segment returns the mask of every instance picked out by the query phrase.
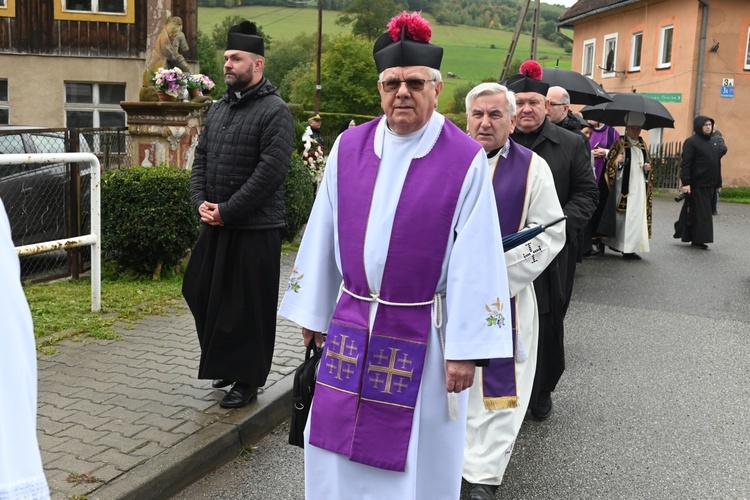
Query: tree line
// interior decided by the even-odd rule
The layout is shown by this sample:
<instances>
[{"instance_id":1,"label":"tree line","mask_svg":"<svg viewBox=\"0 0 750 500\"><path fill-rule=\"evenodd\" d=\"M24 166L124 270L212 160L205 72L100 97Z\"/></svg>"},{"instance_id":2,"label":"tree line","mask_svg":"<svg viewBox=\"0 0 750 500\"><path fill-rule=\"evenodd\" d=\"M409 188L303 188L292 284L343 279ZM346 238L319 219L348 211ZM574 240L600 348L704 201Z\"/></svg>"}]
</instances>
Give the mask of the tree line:
<instances>
[{"instance_id":1,"label":"tree line","mask_svg":"<svg viewBox=\"0 0 750 500\"><path fill-rule=\"evenodd\" d=\"M391 17L406 8L434 13L451 5L456 9L468 9L471 15L478 14L481 7L484 16L496 9L509 8L514 4L517 17L521 12L516 0L411 0L401 3L390 0L337 0L348 5L341 9L336 24L351 27L351 33L332 36L323 34L322 39L321 80L323 87L320 97L320 109L360 115L380 115L380 99L374 83L378 76L372 62L372 41L380 35ZM284 101L301 105L305 109L314 109L316 77L315 68L317 33L300 34L291 39L275 41L263 33L262 26L257 27L264 38L266 50L265 76L278 88ZM201 71L218 83L212 94L217 99L224 93L222 59L227 33L230 27L242 21L243 17L230 15L214 27L211 33L198 33L198 48ZM545 20L540 27L540 35L563 46L567 43L555 33L555 21ZM253 0L254 4L275 4L276 0ZM452 100L462 103L462 95L455 95ZM285 0L284 4L288 6L291 0ZM236 3L248 0L231 0ZM562 12L563 7L553 7Z\"/></svg>"},{"instance_id":2,"label":"tree line","mask_svg":"<svg viewBox=\"0 0 750 500\"><path fill-rule=\"evenodd\" d=\"M411 0L392 2L388 0L322 0L322 6L324 10L342 11L349 16L368 9L390 9L392 5L397 13L402 10L419 11L431 14L438 24L451 25L464 25L500 29L513 29L518 21L521 5L526 0ZM317 0L198 0L198 6L213 7L232 7L254 5L307 8L317 8ZM543 23L551 23L553 30L556 19L565 12L566 8L559 5L541 4L540 17ZM523 31L531 31L532 14L531 9L525 19ZM378 28L382 31L382 25ZM555 41L552 37L549 41Z\"/></svg>"}]
</instances>

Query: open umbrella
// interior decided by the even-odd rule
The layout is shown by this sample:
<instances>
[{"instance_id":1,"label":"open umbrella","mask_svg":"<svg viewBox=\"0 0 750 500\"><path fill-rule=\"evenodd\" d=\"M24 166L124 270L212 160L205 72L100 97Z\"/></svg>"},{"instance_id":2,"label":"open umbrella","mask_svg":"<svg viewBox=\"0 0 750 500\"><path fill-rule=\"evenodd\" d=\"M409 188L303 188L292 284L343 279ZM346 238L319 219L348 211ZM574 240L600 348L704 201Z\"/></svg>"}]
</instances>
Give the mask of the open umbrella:
<instances>
[{"instance_id":1,"label":"open umbrella","mask_svg":"<svg viewBox=\"0 0 750 500\"><path fill-rule=\"evenodd\" d=\"M611 99L605 90L597 83L591 79L575 71L556 68L543 68L543 72L541 81L552 86L558 86L563 88L568 92L572 104L578 104L593 105L601 103L610 102Z\"/></svg>"},{"instance_id":2,"label":"open umbrella","mask_svg":"<svg viewBox=\"0 0 750 500\"><path fill-rule=\"evenodd\" d=\"M625 126L625 117L630 112L645 113L646 119L642 128L646 130L657 128L674 128L674 119L665 106L655 99L631 92L610 94L612 102L585 107L580 110L585 119L595 120L611 126Z\"/></svg>"},{"instance_id":3,"label":"open umbrella","mask_svg":"<svg viewBox=\"0 0 750 500\"><path fill-rule=\"evenodd\" d=\"M548 228L566 219L566 215L548 224L536 226L508 235L502 238L503 247L505 252L514 248L532 239L543 232Z\"/></svg>"}]
</instances>

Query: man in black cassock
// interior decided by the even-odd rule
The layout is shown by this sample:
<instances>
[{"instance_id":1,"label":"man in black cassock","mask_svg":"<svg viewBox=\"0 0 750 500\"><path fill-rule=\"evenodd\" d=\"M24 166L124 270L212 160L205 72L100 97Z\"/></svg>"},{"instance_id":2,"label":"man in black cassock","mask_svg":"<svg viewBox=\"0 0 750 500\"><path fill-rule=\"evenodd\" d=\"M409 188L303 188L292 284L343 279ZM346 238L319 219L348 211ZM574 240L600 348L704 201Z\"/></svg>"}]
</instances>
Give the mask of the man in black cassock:
<instances>
[{"instance_id":1,"label":"man in black cassock","mask_svg":"<svg viewBox=\"0 0 750 500\"><path fill-rule=\"evenodd\" d=\"M183 294L194 316L201 349L199 379L213 379L213 388L233 386L219 404L226 408L242 407L257 396L257 389L265 384L271 366L274 347L280 267L281 235L285 222L283 188L293 148L294 126L291 113L273 85L263 76L264 62L263 40L253 23L244 21L229 30L224 68L227 92L211 106L196 149L190 184L192 202L201 217L202 228L185 273Z\"/></svg>"},{"instance_id":2,"label":"man in black cassock","mask_svg":"<svg viewBox=\"0 0 750 500\"><path fill-rule=\"evenodd\" d=\"M708 243L713 243L712 202L712 197L721 187L722 183L720 167L721 150L717 140L713 140L714 119L699 114L694 121L694 134L686 140L683 146L680 170L680 178L682 185L682 192L688 195L685 200L678 220L675 224L675 232L674 237L684 242L690 242L693 247L701 249L708 249Z\"/></svg>"},{"instance_id":3,"label":"man in black cassock","mask_svg":"<svg viewBox=\"0 0 750 500\"><path fill-rule=\"evenodd\" d=\"M505 86L516 93L516 127L511 137L515 142L532 150L547 162L553 175L558 199L566 217L566 243L555 259L534 282L539 310L539 343L537 353L537 368L529 406L533 417L538 420L546 420L552 413L553 408L551 396L565 368L564 355L564 332L563 321L572 292L577 257L579 232L589 221L596 208L598 200L598 188L593 177L590 161L590 149L580 135L553 124L546 116L550 104L546 99L548 85L539 81L543 73L537 62L528 61L521 66L522 74L512 76L505 82ZM537 67L526 69L532 63Z\"/></svg>"}]
</instances>

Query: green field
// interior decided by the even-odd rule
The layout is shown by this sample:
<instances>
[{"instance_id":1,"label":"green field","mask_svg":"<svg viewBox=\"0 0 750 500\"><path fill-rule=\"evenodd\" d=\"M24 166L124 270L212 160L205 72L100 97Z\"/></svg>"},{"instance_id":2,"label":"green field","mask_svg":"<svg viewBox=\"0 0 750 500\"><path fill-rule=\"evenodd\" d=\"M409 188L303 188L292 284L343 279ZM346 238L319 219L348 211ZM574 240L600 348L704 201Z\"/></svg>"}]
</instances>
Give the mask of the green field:
<instances>
[{"instance_id":1,"label":"green field","mask_svg":"<svg viewBox=\"0 0 750 500\"><path fill-rule=\"evenodd\" d=\"M445 104L459 83L466 81L479 83L483 78L490 77L499 78L512 36L512 31L464 26L446 26L438 25L427 15L433 27L433 41L445 49L443 63L441 68L444 75L450 71L460 78L445 78L445 94L441 99L441 104ZM210 33L214 25L218 24L227 16L242 16L257 23L273 42L291 38L300 33L308 33L317 31L317 10L310 8L302 9L259 6L249 6L230 9L200 7L198 11L198 26L203 33ZM556 66L559 57L559 67L570 69L570 57L561 47L540 38L537 48L537 58L543 66ZM339 13L332 11L323 11L323 33L333 35L350 32L350 28L336 25L335 20ZM523 60L528 58L530 51L530 36L522 35L517 45L514 59Z\"/></svg>"}]
</instances>

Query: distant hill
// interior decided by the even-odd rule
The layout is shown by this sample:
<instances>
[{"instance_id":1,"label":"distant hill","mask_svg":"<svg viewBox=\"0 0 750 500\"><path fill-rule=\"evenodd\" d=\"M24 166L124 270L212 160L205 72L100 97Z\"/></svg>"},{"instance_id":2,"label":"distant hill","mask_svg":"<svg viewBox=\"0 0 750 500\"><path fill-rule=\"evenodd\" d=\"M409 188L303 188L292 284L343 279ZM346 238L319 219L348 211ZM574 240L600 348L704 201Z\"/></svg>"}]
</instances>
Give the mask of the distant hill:
<instances>
[{"instance_id":1,"label":"distant hill","mask_svg":"<svg viewBox=\"0 0 750 500\"><path fill-rule=\"evenodd\" d=\"M457 78L445 78L445 98L441 98L441 110L458 85L464 83L477 83L487 79L498 79L512 38L513 28L504 29L461 25L444 25L437 23L432 14L425 14L432 24L434 42L445 49L442 70L443 74L452 73ZM201 32L210 34L214 26L228 16L242 16L260 25L264 33L272 38L272 51L274 42L290 39L300 33L313 33L317 31L317 9L284 8L271 6L246 6L231 8L218 8L198 7L198 26ZM540 38L537 48L537 58L543 66L557 66L570 69L570 55L560 46ZM328 10L323 12L323 33L331 35L351 32L348 27L337 26L334 22L340 13ZM530 50L530 36L522 33L514 55L514 60L522 61L529 58Z\"/></svg>"}]
</instances>

